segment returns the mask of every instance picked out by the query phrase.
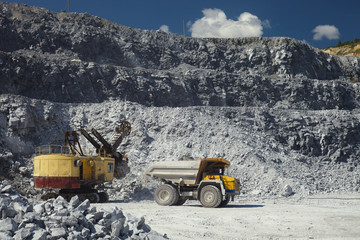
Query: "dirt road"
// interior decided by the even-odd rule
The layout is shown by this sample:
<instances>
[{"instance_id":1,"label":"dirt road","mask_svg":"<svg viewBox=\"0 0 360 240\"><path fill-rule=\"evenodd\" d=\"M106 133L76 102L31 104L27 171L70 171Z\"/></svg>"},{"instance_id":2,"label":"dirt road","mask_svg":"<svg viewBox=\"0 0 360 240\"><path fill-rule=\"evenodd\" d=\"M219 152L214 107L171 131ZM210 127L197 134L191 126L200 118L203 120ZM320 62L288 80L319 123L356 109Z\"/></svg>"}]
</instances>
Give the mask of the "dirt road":
<instances>
[{"instance_id":1,"label":"dirt road","mask_svg":"<svg viewBox=\"0 0 360 240\"><path fill-rule=\"evenodd\" d=\"M162 234L166 234L171 239L289 239L360 239L360 195L358 196L325 196L315 197L299 200L271 200L251 202L246 202L239 200L230 203L227 207L212 209L202 207L197 201L189 201L182 206L174 206L168 207L160 206L151 201L126 203L108 202L100 207L107 207L116 206L126 213L139 217L144 216L147 224L154 230Z\"/></svg>"}]
</instances>

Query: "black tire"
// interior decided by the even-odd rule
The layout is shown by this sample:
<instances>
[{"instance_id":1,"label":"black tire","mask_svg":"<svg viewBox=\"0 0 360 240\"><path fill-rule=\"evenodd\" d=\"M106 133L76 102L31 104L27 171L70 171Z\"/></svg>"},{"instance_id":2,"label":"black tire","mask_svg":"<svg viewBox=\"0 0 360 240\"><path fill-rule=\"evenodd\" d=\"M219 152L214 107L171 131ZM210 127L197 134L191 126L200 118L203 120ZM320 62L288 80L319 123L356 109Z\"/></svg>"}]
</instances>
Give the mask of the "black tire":
<instances>
[{"instance_id":1,"label":"black tire","mask_svg":"<svg viewBox=\"0 0 360 240\"><path fill-rule=\"evenodd\" d=\"M102 203L107 202L109 200L109 196L108 196L107 192L99 192L98 194L100 199L99 202Z\"/></svg>"},{"instance_id":2,"label":"black tire","mask_svg":"<svg viewBox=\"0 0 360 240\"><path fill-rule=\"evenodd\" d=\"M86 200L87 198L91 203L91 198L90 200L87 194L76 194L78 197L80 202L82 202Z\"/></svg>"},{"instance_id":3,"label":"black tire","mask_svg":"<svg viewBox=\"0 0 360 240\"><path fill-rule=\"evenodd\" d=\"M230 199L230 195L226 195L225 200L221 201L220 205L218 206L220 207L224 207L229 203Z\"/></svg>"},{"instance_id":4,"label":"black tire","mask_svg":"<svg viewBox=\"0 0 360 240\"><path fill-rule=\"evenodd\" d=\"M200 201L203 207L215 208L219 206L221 203L221 194L220 190L216 186L210 185L206 185L201 189L200 196Z\"/></svg>"},{"instance_id":5,"label":"black tire","mask_svg":"<svg viewBox=\"0 0 360 240\"><path fill-rule=\"evenodd\" d=\"M173 205L178 202L179 196L178 192L177 191L172 185L168 184L166 184L159 186L156 190L154 196L155 200L159 205L168 206Z\"/></svg>"},{"instance_id":6,"label":"black tire","mask_svg":"<svg viewBox=\"0 0 360 240\"><path fill-rule=\"evenodd\" d=\"M94 192L92 193L87 194L87 198L90 202L91 203L98 203L100 199L99 194Z\"/></svg>"},{"instance_id":7,"label":"black tire","mask_svg":"<svg viewBox=\"0 0 360 240\"><path fill-rule=\"evenodd\" d=\"M184 204L185 203L187 199L186 198L182 198L180 197L176 203L173 205L179 206Z\"/></svg>"}]
</instances>

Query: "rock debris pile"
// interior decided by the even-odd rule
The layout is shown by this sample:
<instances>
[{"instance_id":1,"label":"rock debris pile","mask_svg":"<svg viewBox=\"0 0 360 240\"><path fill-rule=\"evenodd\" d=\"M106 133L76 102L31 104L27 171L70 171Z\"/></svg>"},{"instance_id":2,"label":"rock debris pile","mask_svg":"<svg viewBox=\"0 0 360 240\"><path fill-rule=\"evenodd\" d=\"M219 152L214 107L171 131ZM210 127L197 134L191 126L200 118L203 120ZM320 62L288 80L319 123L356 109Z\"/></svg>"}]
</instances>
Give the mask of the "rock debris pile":
<instances>
[{"instance_id":1,"label":"rock debris pile","mask_svg":"<svg viewBox=\"0 0 360 240\"><path fill-rule=\"evenodd\" d=\"M167 239L151 229L145 222L144 217L136 218L128 214L125 216L121 209L115 208L105 210L90 206L90 202L87 200L80 202L77 196L73 197L69 203L61 197L41 202L37 202L33 200L25 198L20 195L4 180L0 185L0 239L4 240L11 239L21 240L32 239L42 240L57 239L160 239Z\"/></svg>"}]
</instances>

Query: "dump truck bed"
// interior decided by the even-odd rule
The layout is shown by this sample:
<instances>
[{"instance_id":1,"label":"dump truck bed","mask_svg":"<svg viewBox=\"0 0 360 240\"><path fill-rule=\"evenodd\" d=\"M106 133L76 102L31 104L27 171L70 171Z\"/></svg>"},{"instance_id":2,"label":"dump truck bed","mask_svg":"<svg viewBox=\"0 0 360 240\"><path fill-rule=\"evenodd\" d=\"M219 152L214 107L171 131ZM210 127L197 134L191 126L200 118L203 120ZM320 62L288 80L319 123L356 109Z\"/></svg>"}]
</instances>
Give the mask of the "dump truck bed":
<instances>
[{"instance_id":1,"label":"dump truck bed","mask_svg":"<svg viewBox=\"0 0 360 240\"><path fill-rule=\"evenodd\" d=\"M179 183L181 178L184 183L188 185L195 184L199 170L200 165L201 161L197 160L192 160L190 161L170 161L156 162L147 170L145 174L152 177L169 181L176 183Z\"/></svg>"}]
</instances>

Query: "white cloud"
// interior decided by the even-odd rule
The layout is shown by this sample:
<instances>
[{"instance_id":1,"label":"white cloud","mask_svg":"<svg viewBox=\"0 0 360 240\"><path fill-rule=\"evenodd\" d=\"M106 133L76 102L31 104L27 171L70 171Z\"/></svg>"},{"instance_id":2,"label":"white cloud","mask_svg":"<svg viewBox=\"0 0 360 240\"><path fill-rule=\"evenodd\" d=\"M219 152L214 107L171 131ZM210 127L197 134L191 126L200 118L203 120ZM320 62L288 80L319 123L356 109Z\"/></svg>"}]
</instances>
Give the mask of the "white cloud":
<instances>
[{"instance_id":1,"label":"white cloud","mask_svg":"<svg viewBox=\"0 0 360 240\"><path fill-rule=\"evenodd\" d=\"M161 25L163 26L160 26L160 30L164 32L169 33L169 26L165 25Z\"/></svg>"},{"instance_id":2,"label":"white cloud","mask_svg":"<svg viewBox=\"0 0 360 240\"><path fill-rule=\"evenodd\" d=\"M227 17L223 11L219 9L205 9L202 11L204 15L201 19L196 20L192 25L190 29L192 37L203 37L226 38L248 37L255 36L262 36L263 32L262 33L263 27L261 20L258 17L247 12L242 13L237 20L227 19ZM270 27L270 22L266 20L266 25Z\"/></svg>"},{"instance_id":3,"label":"white cloud","mask_svg":"<svg viewBox=\"0 0 360 240\"><path fill-rule=\"evenodd\" d=\"M312 32L315 33L313 37L314 40L320 40L324 37L330 40L339 39L340 33L338 29L333 25L319 25L315 27Z\"/></svg>"}]
</instances>

